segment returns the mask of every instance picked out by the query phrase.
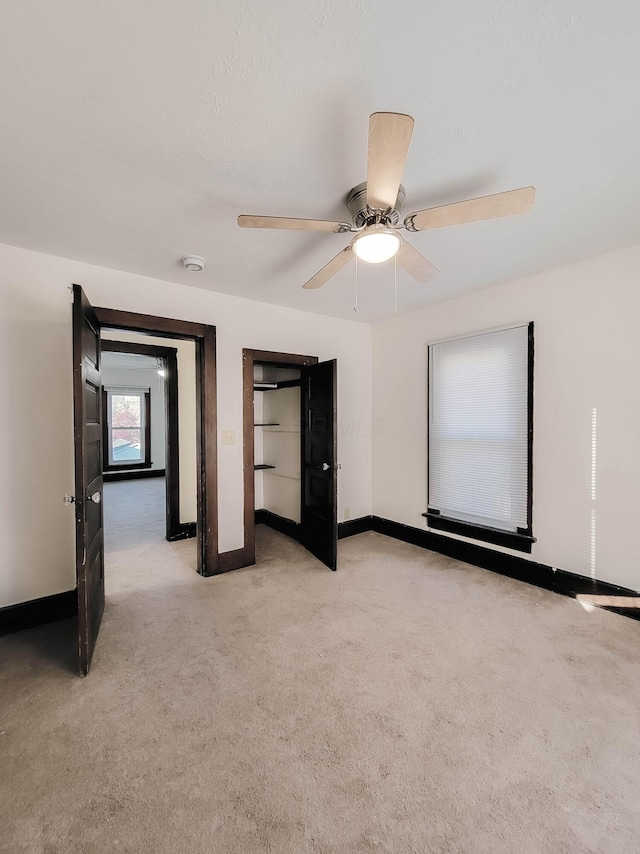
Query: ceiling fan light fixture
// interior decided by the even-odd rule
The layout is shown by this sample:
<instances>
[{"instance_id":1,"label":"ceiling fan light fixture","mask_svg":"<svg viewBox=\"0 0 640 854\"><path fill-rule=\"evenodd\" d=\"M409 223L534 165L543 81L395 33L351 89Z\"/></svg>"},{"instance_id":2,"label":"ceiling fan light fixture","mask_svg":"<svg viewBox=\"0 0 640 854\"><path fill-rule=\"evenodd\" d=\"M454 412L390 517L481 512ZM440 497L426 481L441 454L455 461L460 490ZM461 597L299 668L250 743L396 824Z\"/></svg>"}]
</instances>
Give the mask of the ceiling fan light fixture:
<instances>
[{"instance_id":1,"label":"ceiling fan light fixture","mask_svg":"<svg viewBox=\"0 0 640 854\"><path fill-rule=\"evenodd\" d=\"M380 263L390 259L399 251L402 242L400 237L394 231L383 226L371 226L353 238L351 245L353 251L359 259L369 263Z\"/></svg>"}]
</instances>

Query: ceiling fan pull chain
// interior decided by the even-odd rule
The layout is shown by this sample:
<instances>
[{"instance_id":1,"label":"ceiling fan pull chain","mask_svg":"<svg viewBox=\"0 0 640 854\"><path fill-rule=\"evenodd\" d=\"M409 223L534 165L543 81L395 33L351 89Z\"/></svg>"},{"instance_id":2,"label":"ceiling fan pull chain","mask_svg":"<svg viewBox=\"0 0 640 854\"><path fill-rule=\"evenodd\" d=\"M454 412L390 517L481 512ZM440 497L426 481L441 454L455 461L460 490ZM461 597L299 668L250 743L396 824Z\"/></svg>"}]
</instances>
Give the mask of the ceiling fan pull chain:
<instances>
[{"instance_id":1,"label":"ceiling fan pull chain","mask_svg":"<svg viewBox=\"0 0 640 854\"><path fill-rule=\"evenodd\" d=\"M354 305L354 309L353 307L354 312L358 312L358 258L355 254L355 290Z\"/></svg>"},{"instance_id":2,"label":"ceiling fan pull chain","mask_svg":"<svg viewBox=\"0 0 640 854\"><path fill-rule=\"evenodd\" d=\"M394 318L397 319L398 317L397 302L397 253L394 257Z\"/></svg>"}]
</instances>

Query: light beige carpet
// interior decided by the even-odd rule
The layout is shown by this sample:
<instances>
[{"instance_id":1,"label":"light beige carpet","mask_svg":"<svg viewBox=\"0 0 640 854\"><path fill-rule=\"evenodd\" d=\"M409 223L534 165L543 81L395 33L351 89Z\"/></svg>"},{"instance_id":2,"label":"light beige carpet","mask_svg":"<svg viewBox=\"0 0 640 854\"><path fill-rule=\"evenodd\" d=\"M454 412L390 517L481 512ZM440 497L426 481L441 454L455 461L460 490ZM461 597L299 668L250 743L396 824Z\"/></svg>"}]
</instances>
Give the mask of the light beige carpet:
<instances>
[{"instance_id":1,"label":"light beige carpet","mask_svg":"<svg viewBox=\"0 0 640 854\"><path fill-rule=\"evenodd\" d=\"M640 623L604 611L586 612L572 601L374 534L361 535L339 543L340 571L332 574L296 544L262 526L258 528L259 565L207 580L193 572L193 542L163 543L161 513L152 525L134 521L132 507L162 503L161 483L147 482L160 493L130 490L123 504L128 527L119 545L112 522L116 483L106 487L105 504L108 514L107 608L91 674L86 680L75 677L72 620L0 639L0 851L48 854L127 852L138 854L228 854L330 852L446 852L502 854L581 852L638 852L640 844Z\"/></svg>"}]
</instances>

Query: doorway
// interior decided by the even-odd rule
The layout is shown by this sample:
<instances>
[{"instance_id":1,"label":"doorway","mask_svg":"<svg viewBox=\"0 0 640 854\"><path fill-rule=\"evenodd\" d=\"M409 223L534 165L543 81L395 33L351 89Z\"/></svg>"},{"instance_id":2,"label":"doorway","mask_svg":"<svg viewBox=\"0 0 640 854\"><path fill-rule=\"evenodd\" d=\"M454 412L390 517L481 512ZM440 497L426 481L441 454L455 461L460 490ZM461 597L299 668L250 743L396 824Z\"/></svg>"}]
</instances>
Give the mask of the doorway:
<instances>
[{"instance_id":1,"label":"doorway","mask_svg":"<svg viewBox=\"0 0 640 854\"><path fill-rule=\"evenodd\" d=\"M76 570L78 594L79 671L84 675L88 673L100 626L105 602L104 579L104 529L102 501L104 452L101 334L104 329L143 333L169 339L193 341L195 349L196 393L196 517L197 572L206 576L219 572L217 528L217 448L215 328L207 325L92 306L80 286L73 285L73 368L76 546ZM143 421L129 428L133 436L137 429L142 437ZM146 406L140 397L140 407Z\"/></svg>"},{"instance_id":2,"label":"doorway","mask_svg":"<svg viewBox=\"0 0 640 854\"><path fill-rule=\"evenodd\" d=\"M102 383L103 391L103 435L104 483L109 482L163 477L165 497L163 510L166 540L173 541L196 536L196 379L194 342L185 339L181 341L105 328L101 332ZM131 420L133 427L122 426Z\"/></svg>"},{"instance_id":3,"label":"doorway","mask_svg":"<svg viewBox=\"0 0 640 854\"><path fill-rule=\"evenodd\" d=\"M245 560L248 565L256 562L255 524L264 523L298 541L333 571L337 566L337 484L336 409L337 386L335 361L320 363L317 357L244 349L243 354L243 408Z\"/></svg>"}]
</instances>

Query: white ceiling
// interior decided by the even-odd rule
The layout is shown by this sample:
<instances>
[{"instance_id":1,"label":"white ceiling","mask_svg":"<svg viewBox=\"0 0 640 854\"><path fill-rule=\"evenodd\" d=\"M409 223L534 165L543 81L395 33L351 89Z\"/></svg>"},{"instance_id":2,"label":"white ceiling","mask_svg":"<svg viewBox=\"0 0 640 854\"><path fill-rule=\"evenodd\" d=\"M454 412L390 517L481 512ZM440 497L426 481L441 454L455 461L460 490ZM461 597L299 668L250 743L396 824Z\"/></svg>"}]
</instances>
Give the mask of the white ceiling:
<instances>
[{"instance_id":1,"label":"white ceiling","mask_svg":"<svg viewBox=\"0 0 640 854\"><path fill-rule=\"evenodd\" d=\"M531 184L539 190L534 210L525 216L414 235L413 241L443 272L435 284L420 286L398 271L400 311L640 241L640 111L638 107L640 4L635 0L449 0L377 2L370 0L279 0L268 4L251 0L68 0L3 2L0 35L0 242L310 311L369 321L391 314L393 264L360 267L360 312L352 313L353 264L319 291L301 291L301 285L348 242L342 235L239 230L235 221L239 212L343 219L345 192L366 177L367 115L378 110L408 112L417 123L404 179L408 197L406 211ZM208 265L203 273L186 273L178 260L186 253L204 254Z\"/></svg>"}]
</instances>

